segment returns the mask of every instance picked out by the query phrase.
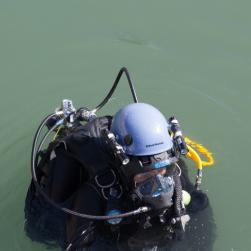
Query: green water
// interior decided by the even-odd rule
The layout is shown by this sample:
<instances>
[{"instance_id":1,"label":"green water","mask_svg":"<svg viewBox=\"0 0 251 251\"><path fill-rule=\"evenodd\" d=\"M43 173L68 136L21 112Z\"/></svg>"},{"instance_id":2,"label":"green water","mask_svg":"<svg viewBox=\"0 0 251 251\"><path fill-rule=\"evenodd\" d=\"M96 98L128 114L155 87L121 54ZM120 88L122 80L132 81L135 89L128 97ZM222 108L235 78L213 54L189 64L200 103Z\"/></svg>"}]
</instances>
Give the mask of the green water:
<instances>
[{"instance_id":1,"label":"green water","mask_svg":"<svg viewBox=\"0 0 251 251\"><path fill-rule=\"evenodd\" d=\"M251 124L250 100L251 60L251 18L250 14L251 2L242 0L192 1L121 1L117 0L97 1L93 0L71 1L48 0L38 1L0 0L0 105L1 109L0 128L0 202L0 250L10 251L15 250L47 250L44 246L30 241L23 232L24 215L23 211L25 194L30 180L30 155L32 139L36 128L43 117L54 110L63 98L72 98L77 106L83 105L93 107L101 100L110 87L120 67L127 66L134 79L139 100L155 105L167 115L175 114L182 124L185 134L207 146L214 154L216 164L212 168L205 170L203 188L209 194L217 228L217 235L214 245L215 251L250 251L251 241L249 186L251 171L249 161L251 141L249 135ZM128 103L131 97L124 80L114 98L99 114L112 113L122 105Z\"/></svg>"}]
</instances>

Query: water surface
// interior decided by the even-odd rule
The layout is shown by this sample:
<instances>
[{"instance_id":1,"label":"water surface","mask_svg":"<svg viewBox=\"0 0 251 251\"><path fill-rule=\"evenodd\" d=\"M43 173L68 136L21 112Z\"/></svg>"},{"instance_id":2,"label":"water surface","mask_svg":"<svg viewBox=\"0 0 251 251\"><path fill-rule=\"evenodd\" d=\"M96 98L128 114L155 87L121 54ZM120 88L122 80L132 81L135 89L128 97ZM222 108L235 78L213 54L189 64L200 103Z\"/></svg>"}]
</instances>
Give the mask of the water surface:
<instances>
[{"instance_id":1,"label":"water surface","mask_svg":"<svg viewBox=\"0 0 251 251\"><path fill-rule=\"evenodd\" d=\"M229 0L209 1L121 1L110 0L104 1L61 1L1 0L0 5L0 103L1 110L0 130L0 189L0 219L1 250L47 250L43 245L31 242L24 234L23 229L24 216L23 211L25 194L30 180L30 155L32 139L36 128L43 117L54 110L63 98L72 98L77 106L87 106L94 107L103 97L110 87L120 67L127 66L133 76L140 101L148 102L156 106L168 116L175 114L182 124L185 134L207 146L214 154L216 163L214 167L204 173L203 188L210 198L217 227L217 237L213 248L217 251L245 251L250 249L250 211L249 188L251 171L249 161L251 139L248 134L251 127L250 111L251 73L250 67L251 63L250 2ZM99 114L114 113L119 107L130 100L129 90L123 80L115 98Z\"/></svg>"}]
</instances>

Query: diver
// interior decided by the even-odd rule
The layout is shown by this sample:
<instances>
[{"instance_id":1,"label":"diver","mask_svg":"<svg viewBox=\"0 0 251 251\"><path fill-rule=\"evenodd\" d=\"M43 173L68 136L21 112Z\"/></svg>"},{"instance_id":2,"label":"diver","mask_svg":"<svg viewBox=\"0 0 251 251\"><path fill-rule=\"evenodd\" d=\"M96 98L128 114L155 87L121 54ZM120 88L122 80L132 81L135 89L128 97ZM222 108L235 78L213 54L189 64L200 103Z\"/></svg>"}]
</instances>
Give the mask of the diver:
<instances>
[{"instance_id":1,"label":"diver","mask_svg":"<svg viewBox=\"0 0 251 251\"><path fill-rule=\"evenodd\" d=\"M98 117L96 113L98 109L92 110L83 107L76 110L71 100L63 100L61 108L44 120L36 136L41 132L41 128L46 125L50 133L55 133L54 138L43 151L42 147L48 135L44 136L38 145L38 136L34 139L32 159L32 171L33 179L26 198L25 213L26 222L25 227L27 233L33 240L39 240L39 236L34 236L34 225L42 234L45 242L49 243L55 241L63 248L68 251L77 250L84 250L105 237L121 247L124 240L129 239L140 232L151 233L156 225L160 225L161 233L165 235L165 241L183 240L185 231L190 219L190 212L200 211L208 206L208 199L206 195L194 187L190 181L182 157L188 154L188 147L186 143L178 120L174 117L167 118L157 109L151 105L138 102L132 85L130 85L135 102L123 107L113 116L106 116ZM201 181L201 172L198 172L196 187L198 188ZM125 250L133 250L133 245L128 245ZM97 108L103 106L108 99ZM121 75L115 81L116 85Z\"/></svg>"}]
</instances>

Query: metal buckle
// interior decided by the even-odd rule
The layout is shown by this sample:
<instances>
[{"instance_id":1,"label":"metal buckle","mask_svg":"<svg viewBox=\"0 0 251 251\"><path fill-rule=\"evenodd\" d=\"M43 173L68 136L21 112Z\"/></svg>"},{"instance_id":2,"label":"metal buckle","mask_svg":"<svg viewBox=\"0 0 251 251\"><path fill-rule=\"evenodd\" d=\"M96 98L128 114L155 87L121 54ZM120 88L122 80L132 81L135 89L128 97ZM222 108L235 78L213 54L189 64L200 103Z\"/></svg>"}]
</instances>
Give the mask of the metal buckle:
<instances>
[{"instance_id":1,"label":"metal buckle","mask_svg":"<svg viewBox=\"0 0 251 251\"><path fill-rule=\"evenodd\" d=\"M98 186L99 187L103 189L105 188L109 188L113 186L117 180L117 179L116 175L112 169L108 170L111 172L113 176L113 180L110 184L104 185L100 184L100 181L99 183L98 178L102 176L103 175L97 175L94 177L95 181Z\"/></svg>"},{"instance_id":2,"label":"metal buckle","mask_svg":"<svg viewBox=\"0 0 251 251\"><path fill-rule=\"evenodd\" d=\"M118 195L114 196L112 195L112 191L113 189L116 190L114 189L118 190L116 188L112 187L109 188L109 194L108 192L109 196L116 197L114 198L118 199L121 198L123 191L123 190L122 186L118 184L119 188L120 191ZM106 194L108 193L105 193L106 188L102 188L101 191L102 194L105 200L108 200L109 198Z\"/></svg>"}]
</instances>

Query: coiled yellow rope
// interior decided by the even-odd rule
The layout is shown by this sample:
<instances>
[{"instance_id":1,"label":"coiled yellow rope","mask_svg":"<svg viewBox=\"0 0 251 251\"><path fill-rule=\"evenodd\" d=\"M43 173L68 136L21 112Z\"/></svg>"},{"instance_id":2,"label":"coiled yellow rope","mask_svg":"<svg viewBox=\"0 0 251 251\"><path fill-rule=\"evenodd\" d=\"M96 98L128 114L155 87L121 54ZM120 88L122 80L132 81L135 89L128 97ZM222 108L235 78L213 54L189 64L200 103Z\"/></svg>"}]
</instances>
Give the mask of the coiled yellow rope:
<instances>
[{"instance_id":1,"label":"coiled yellow rope","mask_svg":"<svg viewBox=\"0 0 251 251\"><path fill-rule=\"evenodd\" d=\"M212 153L207 149L199 143L194 141L187 137L185 137L185 141L187 144L189 152L188 151L187 156L193 160L196 164L198 169L201 170L202 170L203 166L210 166L214 164L214 159ZM199 155L195 150L195 149L202 155L206 157L208 159L206 160L201 160L200 156Z\"/></svg>"}]
</instances>

